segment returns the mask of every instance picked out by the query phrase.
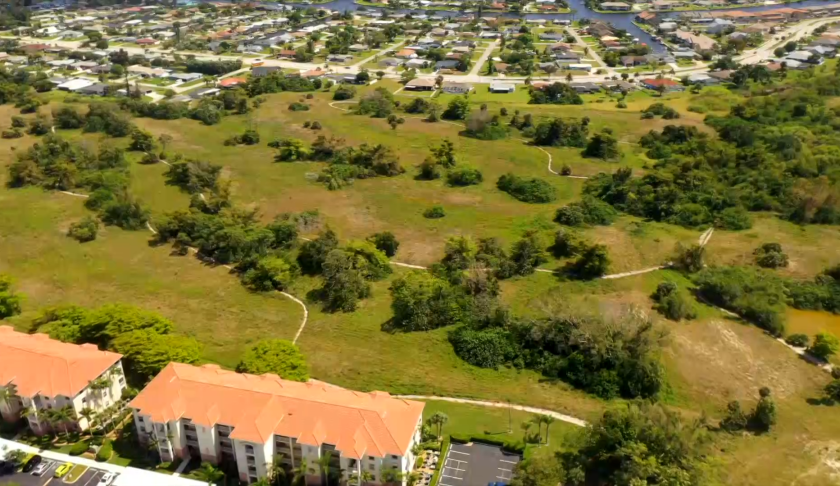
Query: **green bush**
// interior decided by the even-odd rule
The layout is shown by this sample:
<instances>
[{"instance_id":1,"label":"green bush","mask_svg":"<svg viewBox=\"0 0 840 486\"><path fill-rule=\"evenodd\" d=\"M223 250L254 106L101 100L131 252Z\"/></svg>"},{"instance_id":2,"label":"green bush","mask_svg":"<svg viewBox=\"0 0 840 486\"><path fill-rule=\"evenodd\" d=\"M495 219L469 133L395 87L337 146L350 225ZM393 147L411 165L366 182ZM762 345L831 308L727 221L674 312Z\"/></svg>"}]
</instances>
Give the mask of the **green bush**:
<instances>
[{"instance_id":1,"label":"green bush","mask_svg":"<svg viewBox=\"0 0 840 486\"><path fill-rule=\"evenodd\" d=\"M497 188L507 193L521 201L531 203L545 203L554 201L556 198L556 191L554 187L544 180L535 178L529 179L522 178L510 173L500 176L497 182Z\"/></svg>"},{"instance_id":2,"label":"green bush","mask_svg":"<svg viewBox=\"0 0 840 486\"><path fill-rule=\"evenodd\" d=\"M447 175L447 181L450 186L462 186L477 185L483 181L483 177L481 173L478 169L470 167L460 166L450 171Z\"/></svg>"},{"instance_id":3,"label":"green bush","mask_svg":"<svg viewBox=\"0 0 840 486\"><path fill-rule=\"evenodd\" d=\"M111 457L113 453L113 446L111 440L105 440L100 448L96 454L96 461L100 462L104 462L108 461Z\"/></svg>"},{"instance_id":4,"label":"green bush","mask_svg":"<svg viewBox=\"0 0 840 486\"><path fill-rule=\"evenodd\" d=\"M807 347L809 344L809 337L805 334L797 333L799 334L792 334L785 338L785 342L791 346L800 347Z\"/></svg>"},{"instance_id":5,"label":"green bush","mask_svg":"<svg viewBox=\"0 0 840 486\"><path fill-rule=\"evenodd\" d=\"M821 332L816 335L812 345L808 348L808 352L813 355L822 359L826 360L831 356L837 353L840 349L840 340L833 334L826 332Z\"/></svg>"},{"instance_id":6,"label":"green bush","mask_svg":"<svg viewBox=\"0 0 840 486\"><path fill-rule=\"evenodd\" d=\"M439 205L436 205L424 211L423 216L429 219L437 219L445 217L445 211L443 207Z\"/></svg>"},{"instance_id":7,"label":"green bush","mask_svg":"<svg viewBox=\"0 0 840 486\"><path fill-rule=\"evenodd\" d=\"M87 441L80 441L72 445L68 453L72 456L77 456L81 455L89 450L90 446Z\"/></svg>"},{"instance_id":8,"label":"green bush","mask_svg":"<svg viewBox=\"0 0 840 486\"><path fill-rule=\"evenodd\" d=\"M68 236L73 238L82 243L95 240L98 232L99 224L97 220L90 215L79 221L71 224L67 234Z\"/></svg>"},{"instance_id":9,"label":"green bush","mask_svg":"<svg viewBox=\"0 0 840 486\"><path fill-rule=\"evenodd\" d=\"M696 318L697 314L693 303L691 299L685 292L672 282L663 282L658 285L656 292L652 296L653 300L657 303L654 307L657 311L670 320L679 321L684 319L689 320Z\"/></svg>"},{"instance_id":10,"label":"green bush","mask_svg":"<svg viewBox=\"0 0 840 486\"><path fill-rule=\"evenodd\" d=\"M609 225L614 221L619 213L610 205L590 196L586 196L580 201L574 202L559 209L555 215L555 222L568 226L601 225Z\"/></svg>"},{"instance_id":11,"label":"green bush","mask_svg":"<svg viewBox=\"0 0 840 486\"><path fill-rule=\"evenodd\" d=\"M298 102L294 102L290 104L289 103L288 109L291 111L307 111L311 108L307 104Z\"/></svg>"}]
</instances>

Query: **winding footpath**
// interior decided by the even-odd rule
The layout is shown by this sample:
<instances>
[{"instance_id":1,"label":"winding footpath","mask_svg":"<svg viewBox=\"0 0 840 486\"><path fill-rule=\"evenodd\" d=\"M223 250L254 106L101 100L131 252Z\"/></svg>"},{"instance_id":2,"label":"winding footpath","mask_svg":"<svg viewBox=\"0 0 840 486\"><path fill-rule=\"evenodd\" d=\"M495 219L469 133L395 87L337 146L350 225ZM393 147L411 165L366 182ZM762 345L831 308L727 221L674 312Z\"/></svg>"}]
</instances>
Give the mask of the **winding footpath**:
<instances>
[{"instance_id":1,"label":"winding footpath","mask_svg":"<svg viewBox=\"0 0 840 486\"><path fill-rule=\"evenodd\" d=\"M527 406L513 404L509 404L505 402L491 401L484 401L452 397L445 397L425 395L395 395L396 398L422 400L444 401L448 402L498 408L507 408L530 413L548 415L558 420L581 427L585 427L589 424L581 419L575 417L550 410Z\"/></svg>"}]
</instances>

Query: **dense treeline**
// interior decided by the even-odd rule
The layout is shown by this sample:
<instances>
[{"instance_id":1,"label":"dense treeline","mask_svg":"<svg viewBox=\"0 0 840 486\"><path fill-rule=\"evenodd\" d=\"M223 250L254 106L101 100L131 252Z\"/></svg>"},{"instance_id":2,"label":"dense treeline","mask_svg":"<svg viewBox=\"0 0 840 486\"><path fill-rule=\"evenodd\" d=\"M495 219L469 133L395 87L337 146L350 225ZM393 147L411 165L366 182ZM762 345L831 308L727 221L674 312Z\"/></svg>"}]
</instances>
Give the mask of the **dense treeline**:
<instances>
[{"instance_id":1,"label":"dense treeline","mask_svg":"<svg viewBox=\"0 0 840 486\"><path fill-rule=\"evenodd\" d=\"M840 224L840 203L836 181L840 168L840 135L835 128L840 126L840 110L828 107L815 91L794 88L771 96L754 96L733 108L727 116L708 116L705 122L718 133L716 138L689 126L666 126L661 132L651 131L639 141L656 164L640 178L631 178L629 170L621 170L611 175L601 174L587 181L584 191L609 203L627 213L689 227L712 224L734 230L749 228L752 222L747 211L773 211L790 220L799 223Z\"/></svg>"},{"instance_id":2,"label":"dense treeline","mask_svg":"<svg viewBox=\"0 0 840 486\"><path fill-rule=\"evenodd\" d=\"M136 230L142 228L148 219L149 211L131 195L129 189L130 173L123 149L110 146L101 146L97 152L79 144L68 142L58 135L48 134L26 151L17 154L16 159L9 167L9 187L20 187L31 185L41 186L47 189L68 191L83 189L90 192L90 196L85 203L86 207L97 212L104 223L119 226L125 229Z\"/></svg>"},{"instance_id":3,"label":"dense treeline","mask_svg":"<svg viewBox=\"0 0 840 486\"><path fill-rule=\"evenodd\" d=\"M606 411L601 418L585 431L581 439L566 451L552 454L547 451L531 455L517 466L517 472L510 483L514 486L536 486L563 485L578 486L599 484L622 485L665 485L698 486L709 484L707 455L711 441L706 424L701 421L688 421L661 405L638 401Z\"/></svg>"},{"instance_id":4,"label":"dense treeline","mask_svg":"<svg viewBox=\"0 0 840 486\"><path fill-rule=\"evenodd\" d=\"M236 71L242 68L242 60L215 60L205 61L194 59L186 59L186 71L200 73L208 75L221 75Z\"/></svg>"}]
</instances>

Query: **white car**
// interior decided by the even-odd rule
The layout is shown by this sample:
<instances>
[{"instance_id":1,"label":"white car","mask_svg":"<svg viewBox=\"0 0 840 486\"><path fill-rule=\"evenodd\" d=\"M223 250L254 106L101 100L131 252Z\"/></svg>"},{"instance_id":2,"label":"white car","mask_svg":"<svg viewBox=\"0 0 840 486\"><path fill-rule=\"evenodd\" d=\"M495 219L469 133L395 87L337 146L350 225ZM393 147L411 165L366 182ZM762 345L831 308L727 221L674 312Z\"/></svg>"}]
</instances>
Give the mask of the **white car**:
<instances>
[{"instance_id":1,"label":"white car","mask_svg":"<svg viewBox=\"0 0 840 486\"><path fill-rule=\"evenodd\" d=\"M33 470L31 474L35 476L40 476L44 474L46 472L50 465L49 463L45 463L41 462L43 463L38 464Z\"/></svg>"},{"instance_id":2,"label":"white car","mask_svg":"<svg viewBox=\"0 0 840 486\"><path fill-rule=\"evenodd\" d=\"M112 484L116 477L116 475L112 473L107 473L101 477L98 486L109 486Z\"/></svg>"}]
</instances>

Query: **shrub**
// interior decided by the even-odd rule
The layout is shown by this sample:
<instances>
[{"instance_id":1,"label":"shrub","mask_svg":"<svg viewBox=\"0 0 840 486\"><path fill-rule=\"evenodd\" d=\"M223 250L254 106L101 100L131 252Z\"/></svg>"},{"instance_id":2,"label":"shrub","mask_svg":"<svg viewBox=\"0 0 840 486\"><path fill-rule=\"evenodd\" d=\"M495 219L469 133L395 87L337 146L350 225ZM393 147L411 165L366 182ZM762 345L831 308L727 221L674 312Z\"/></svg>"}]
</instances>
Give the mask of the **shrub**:
<instances>
[{"instance_id":1,"label":"shrub","mask_svg":"<svg viewBox=\"0 0 840 486\"><path fill-rule=\"evenodd\" d=\"M447 181L449 185L456 186L463 186L476 185L482 182L483 178L482 174L478 169L464 166L460 166L450 171L447 175Z\"/></svg>"},{"instance_id":2,"label":"shrub","mask_svg":"<svg viewBox=\"0 0 840 486\"><path fill-rule=\"evenodd\" d=\"M556 258L564 258L574 256L579 254L589 246L589 243L579 234L571 230L561 229L556 232L553 246L550 249Z\"/></svg>"},{"instance_id":3,"label":"shrub","mask_svg":"<svg viewBox=\"0 0 840 486\"><path fill-rule=\"evenodd\" d=\"M572 203L558 210L555 216L555 222L569 226L598 225L609 225L614 221L619 213L610 205L590 196L586 196L580 201Z\"/></svg>"},{"instance_id":4,"label":"shrub","mask_svg":"<svg viewBox=\"0 0 840 486\"><path fill-rule=\"evenodd\" d=\"M396 254L399 247L399 243L394 234L390 232L382 232L371 235L368 239L369 242L373 243L376 248L384 253L388 258L392 257Z\"/></svg>"},{"instance_id":5,"label":"shrub","mask_svg":"<svg viewBox=\"0 0 840 486\"><path fill-rule=\"evenodd\" d=\"M570 166L566 164L564 164L561 168L560 174L563 176L568 176L572 174L572 170Z\"/></svg>"},{"instance_id":6,"label":"shrub","mask_svg":"<svg viewBox=\"0 0 840 486\"><path fill-rule=\"evenodd\" d=\"M436 205L424 211L423 216L428 219L437 219L445 217L445 211L443 207L439 205Z\"/></svg>"},{"instance_id":7,"label":"shrub","mask_svg":"<svg viewBox=\"0 0 840 486\"><path fill-rule=\"evenodd\" d=\"M689 320L696 318L697 313L692 301L687 295L672 282L662 282L658 286L656 291L652 297L657 304L653 308L670 320L679 321L684 319Z\"/></svg>"},{"instance_id":8,"label":"shrub","mask_svg":"<svg viewBox=\"0 0 840 486\"><path fill-rule=\"evenodd\" d=\"M356 95L356 91L355 87L346 84L342 84L335 91L333 96L333 100L339 101L352 99Z\"/></svg>"},{"instance_id":9,"label":"shrub","mask_svg":"<svg viewBox=\"0 0 840 486\"><path fill-rule=\"evenodd\" d=\"M307 104L298 102L294 102L289 104L288 109L291 111L307 111L311 108Z\"/></svg>"},{"instance_id":10,"label":"shrub","mask_svg":"<svg viewBox=\"0 0 840 486\"><path fill-rule=\"evenodd\" d=\"M610 264L610 260L607 247L603 245L598 244L587 247L583 250L578 258L567 267L567 273L576 278L581 279L592 279L600 277L606 274Z\"/></svg>"},{"instance_id":11,"label":"shrub","mask_svg":"<svg viewBox=\"0 0 840 486\"><path fill-rule=\"evenodd\" d=\"M2 138L5 139L14 139L23 137L24 133L19 129L18 128L14 128L10 130L4 130L2 133Z\"/></svg>"},{"instance_id":12,"label":"shrub","mask_svg":"<svg viewBox=\"0 0 840 486\"><path fill-rule=\"evenodd\" d=\"M428 158L424 162L420 164L417 179L424 180L435 180L441 178L441 170L438 164L434 161Z\"/></svg>"},{"instance_id":13,"label":"shrub","mask_svg":"<svg viewBox=\"0 0 840 486\"><path fill-rule=\"evenodd\" d=\"M752 252L756 263L759 267L774 269L788 266L788 256L784 253L780 244L778 243L766 243Z\"/></svg>"},{"instance_id":14,"label":"shrub","mask_svg":"<svg viewBox=\"0 0 840 486\"><path fill-rule=\"evenodd\" d=\"M95 240L98 232L99 223L95 218L88 216L82 220L71 224L67 234L68 236L73 238L80 242L87 242Z\"/></svg>"},{"instance_id":15,"label":"shrub","mask_svg":"<svg viewBox=\"0 0 840 486\"><path fill-rule=\"evenodd\" d=\"M313 130L321 130L322 128L322 126L319 121L313 121L310 127Z\"/></svg>"},{"instance_id":16,"label":"shrub","mask_svg":"<svg viewBox=\"0 0 840 486\"><path fill-rule=\"evenodd\" d=\"M74 456L79 456L83 454L89 450L90 446L87 441L80 441L72 445L68 453L69 455Z\"/></svg>"},{"instance_id":17,"label":"shrub","mask_svg":"<svg viewBox=\"0 0 840 486\"><path fill-rule=\"evenodd\" d=\"M509 173L500 177L497 182L497 188L507 193L521 201L531 203L545 203L554 201L556 198L556 191L554 187L544 180L535 178L529 179L521 178L511 173Z\"/></svg>"},{"instance_id":18,"label":"shrub","mask_svg":"<svg viewBox=\"0 0 840 486\"><path fill-rule=\"evenodd\" d=\"M111 440L106 439L96 454L96 461L100 462L104 462L108 461L111 457L113 452L113 446Z\"/></svg>"},{"instance_id":19,"label":"shrub","mask_svg":"<svg viewBox=\"0 0 840 486\"><path fill-rule=\"evenodd\" d=\"M840 348L840 340L833 334L826 332L821 332L816 335L812 344L808 349L809 353L819 358L826 360L831 356L837 353Z\"/></svg>"},{"instance_id":20,"label":"shrub","mask_svg":"<svg viewBox=\"0 0 840 486\"><path fill-rule=\"evenodd\" d=\"M729 207L720 212L714 226L716 226L723 229L735 231L752 228L752 217L744 208L740 207Z\"/></svg>"},{"instance_id":21,"label":"shrub","mask_svg":"<svg viewBox=\"0 0 840 486\"><path fill-rule=\"evenodd\" d=\"M786 337L785 340L786 343L792 346L799 347L808 347L809 341L809 337L805 334L797 333L799 334L792 334Z\"/></svg>"}]
</instances>

